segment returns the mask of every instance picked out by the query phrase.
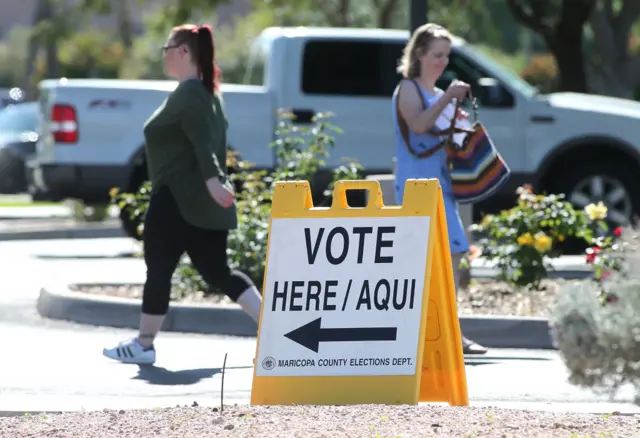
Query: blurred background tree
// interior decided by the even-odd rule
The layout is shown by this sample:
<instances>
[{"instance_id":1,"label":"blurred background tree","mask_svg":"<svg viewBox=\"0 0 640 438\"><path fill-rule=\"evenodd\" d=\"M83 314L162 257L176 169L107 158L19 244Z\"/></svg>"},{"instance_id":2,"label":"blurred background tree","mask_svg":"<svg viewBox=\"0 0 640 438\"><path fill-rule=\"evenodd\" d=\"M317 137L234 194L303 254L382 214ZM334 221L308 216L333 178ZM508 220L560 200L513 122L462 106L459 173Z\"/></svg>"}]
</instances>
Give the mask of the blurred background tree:
<instances>
[{"instance_id":1,"label":"blurred background tree","mask_svg":"<svg viewBox=\"0 0 640 438\"><path fill-rule=\"evenodd\" d=\"M0 82L5 86L23 85L32 90L40 79L47 77L106 77L164 79L160 49L171 27L183 22L212 23L217 44L217 55L225 82L242 82L253 39L267 26L324 26L373 27L406 29L408 25L409 0L248 0L248 11L221 25L215 11L219 7L237 0L45 0L36 0L31 28L15 27L0 40ZM588 92L634 98L640 88L640 0L429 0L429 21L439 22L546 93L558 90ZM92 17L116 16L114 29L99 30L91 26ZM134 23L133 8L144 8L142 21Z\"/></svg>"},{"instance_id":2,"label":"blurred background tree","mask_svg":"<svg viewBox=\"0 0 640 438\"><path fill-rule=\"evenodd\" d=\"M558 67L558 88L563 91L592 92L633 99L636 90L640 84L640 57L637 52L637 47L632 47L630 43L638 31L638 19L640 15L640 1L636 0L507 0L507 4L513 15L521 24L530 29L543 38Z\"/></svg>"}]
</instances>

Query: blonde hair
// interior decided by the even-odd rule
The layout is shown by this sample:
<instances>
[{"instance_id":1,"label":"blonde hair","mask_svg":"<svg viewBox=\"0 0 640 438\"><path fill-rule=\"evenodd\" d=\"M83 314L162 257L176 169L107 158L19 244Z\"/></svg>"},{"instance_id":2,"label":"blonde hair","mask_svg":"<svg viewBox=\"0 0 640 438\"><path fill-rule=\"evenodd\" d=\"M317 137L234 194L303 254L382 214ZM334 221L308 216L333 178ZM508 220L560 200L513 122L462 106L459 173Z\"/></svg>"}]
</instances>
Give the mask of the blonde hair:
<instances>
[{"instance_id":1,"label":"blonde hair","mask_svg":"<svg viewBox=\"0 0 640 438\"><path fill-rule=\"evenodd\" d=\"M419 57L425 54L429 49L432 42L439 39L443 39L452 42L452 34L445 28L434 23L427 23L415 30L404 49L403 55L397 68L397 72L401 74L406 78L414 78L420 76L420 64Z\"/></svg>"}]
</instances>

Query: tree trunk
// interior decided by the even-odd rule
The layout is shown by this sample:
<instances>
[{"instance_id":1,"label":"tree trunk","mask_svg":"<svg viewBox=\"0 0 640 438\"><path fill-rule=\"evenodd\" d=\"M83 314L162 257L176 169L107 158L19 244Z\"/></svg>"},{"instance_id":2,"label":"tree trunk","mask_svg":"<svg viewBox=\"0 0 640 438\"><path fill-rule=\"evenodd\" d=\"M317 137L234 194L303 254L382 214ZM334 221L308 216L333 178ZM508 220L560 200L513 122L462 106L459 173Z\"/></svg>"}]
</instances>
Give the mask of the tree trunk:
<instances>
[{"instance_id":1,"label":"tree trunk","mask_svg":"<svg viewBox=\"0 0 640 438\"><path fill-rule=\"evenodd\" d=\"M25 77L23 86L26 95L28 99L33 99L35 94L34 88L36 81L36 71L35 67L40 45L36 37L32 32L29 39L28 52L26 60L27 63L25 71ZM35 28L39 23L52 17L52 6L49 0L39 0L35 9L32 21L32 28Z\"/></svg>"},{"instance_id":2,"label":"tree trunk","mask_svg":"<svg viewBox=\"0 0 640 438\"><path fill-rule=\"evenodd\" d=\"M378 7L377 27L385 29L392 27L393 14L397 6L398 0L386 0L382 6Z\"/></svg>"},{"instance_id":3,"label":"tree trunk","mask_svg":"<svg viewBox=\"0 0 640 438\"><path fill-rule=\"evenodd\" d=\"M628 99L634 99L634 86L621 81L618 72L630 67L626 65L618 65L602 67L591 63L587 63L588 88L592 93Z\"/></svg>"},{"instance_id":4,"label":"tree trunk","mask_svg":"<svg viewBox=\"0 0 640 438\"><path fill-rule=\"evenodd\" d=\"M600 3L598 8L593 10L589 22L594 35L595 55L587 64L587 68L590 90L602 94L631 99L633 98L635 89L640 83L640 58L631 54L629 50L629 35L634 24L640 16L640 2L636 0L624 0L616 14L612 0L608 0Z\"/></svg>"},{"instance_id":5,"label":"tree trunk","mask_svg":"<svg viewBox=\"0 0 640 438\"><path fill-rule=\"evenodd\" d=\"M587 93L588 89L586 77L584 52L581 49L581 39L574 41L558 38L553 41L547 41L549 47L556 60L558 67L559 75L558 90L581 93Z\"/></svg>"},{"instance_id":6,"label":"tree trunk","mask_svg":"<svg viewBox=\"0 0 640 438\"><path fill-rule=\"evenodd\" d=\"M56 40L51 40L53 41L48 42L46 48L46 56L47 74L47 78L57 78L59 75L59 63L57 53L58 55L58 46Z\"/></svg>"},{"instance_id":7,"label":"tree trunk","mask_svg":"<svg viewBox=\"0 0 640 438\"><path fill-rule=\"evenodd\" d=\"M116 10L118 25L119 36L127 53L130 51L133 45L133 27L130 6L130 1L124 0L118 0L116 6Z\"/></svg>"},{"instance_id":8,"label":"tree trunk","mask_svg":"<svg viewBox=\"0 0 640 438\"><path fill-rule=\"evenodd\" d=\"M523 4L515 0L507 0L507 4L516 19L524 25L544 37L548 47L556 60L559 72L559 90L584 93L588 93L585 58L583 47L583 28L598 0L562 0L558 18L556 23L552 24L552 16L549 12L551 3L540 0L534 0L527 3L528 8L523 8Z\"/></svg>"}]
</instances>

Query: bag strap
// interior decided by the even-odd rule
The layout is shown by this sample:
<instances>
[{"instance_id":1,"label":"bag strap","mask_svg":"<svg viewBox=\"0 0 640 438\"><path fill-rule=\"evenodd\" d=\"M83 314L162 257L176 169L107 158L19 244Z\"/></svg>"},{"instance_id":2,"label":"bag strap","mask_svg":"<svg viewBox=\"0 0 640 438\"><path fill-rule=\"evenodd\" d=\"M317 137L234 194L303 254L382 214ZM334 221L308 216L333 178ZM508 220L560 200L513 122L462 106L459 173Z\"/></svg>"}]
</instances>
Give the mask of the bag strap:
<instances>
[{"instance_id":1,"label":"bag strap","mask_svg":"<svg viewBox=\"0 0 640 438\"><path fill-rule=\"evenodd\" d=\"M456 108L449 128L442 130L438 130L433 127L427 132L437 137L448 135L447 139L443 140L433 147L425 151L419 153L412 149L410 145L410 129L399 108L399 97L396 98L396 114L401 135L409 152L418 158L428 158L434 154L452 141L454 133L467 133L472 132L469 130L455 127L456 114L460 105L459 99L456 104ZM423 111L428 107L426 101L418 83L413 79L409 79L414 85L420 97ZM402 87L402 82L398 85Z\"/></svg>"},{"instance_id":2,"label":"bag strap","mask_svg":"<svg viewBox=\"0 0 640 438\"><path fill-rule=\"evenodd\" d=\"M451 120L451 125L448 133L447 144L455 144L453 141L453 136L454 132L464 132L470 134L474 132L474 129L467 129L459 128L455 127L456 116L461 105L462 100L457 100L456 105L454 112L454 116ZM473 115L474 119L473 124L477 123L478 117L478 111L477 100L473 96L471 90L469 90L468 95L471 103Z\"/></svg>"}]
</instances>

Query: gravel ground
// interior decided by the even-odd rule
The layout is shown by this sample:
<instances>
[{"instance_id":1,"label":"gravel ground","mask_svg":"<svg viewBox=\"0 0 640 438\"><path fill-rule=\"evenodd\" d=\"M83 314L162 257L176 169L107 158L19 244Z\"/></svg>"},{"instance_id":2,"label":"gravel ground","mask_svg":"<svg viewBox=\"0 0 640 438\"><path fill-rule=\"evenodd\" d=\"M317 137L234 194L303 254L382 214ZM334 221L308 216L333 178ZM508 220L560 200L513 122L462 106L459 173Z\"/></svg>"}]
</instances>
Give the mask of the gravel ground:
<instances>
[{"instance_id":1,"label":"gravel ground","mask_svg":"<svg viewBox=\"0 0 640 438\"><path fill-rule=\"evenodd\" d=\"M357 405L353 406L314 406L228 407L222 414L216 409L196 407L129 411L109 411L37 415L26 417L0 419L0 436L13 438L30 437L64 438L79 437L104 438L134 437L138 438L155 437L297 437L301 438L332 437L493 437L629 437L640 435L640 416L632 416L537 412L480 407Z\"/></svg>"},{"instance_id":2,"label":"gravel ground","mask_svg":"<svg viewBox=\"0 0 640 438\"><path fill-rule=\"evenodd\" d=\"M529 316L542 316L547 317L554 304L558 287L568 280L548 280L542 283L542 291L515 290L504 283L484 279L472 280L467 290L461 290L458 299L458 309L460 315L506 315ZM93 294L127 298L142 299L142 285L109 285L103 284L101 285L73 285L72 290ZM176 302L210 304L233 304L226 296L214 295L205 296L201 293L197 293L185 298L175 300Z\"/></svg>"}]
</instances>

